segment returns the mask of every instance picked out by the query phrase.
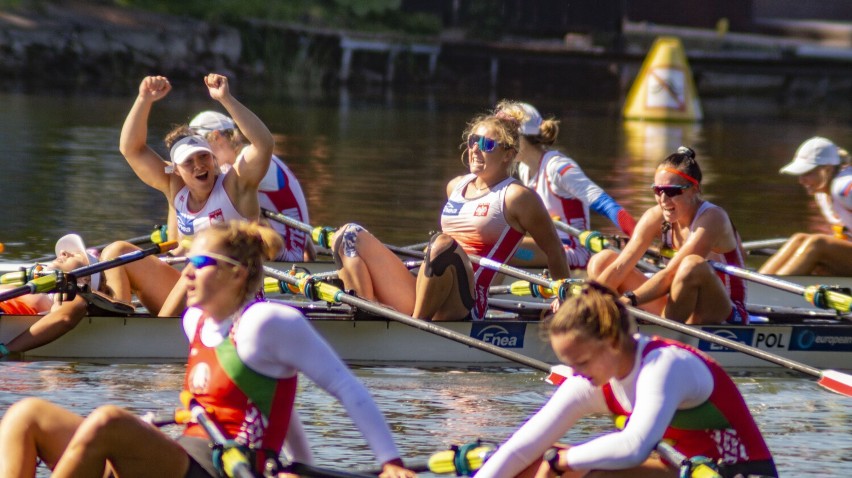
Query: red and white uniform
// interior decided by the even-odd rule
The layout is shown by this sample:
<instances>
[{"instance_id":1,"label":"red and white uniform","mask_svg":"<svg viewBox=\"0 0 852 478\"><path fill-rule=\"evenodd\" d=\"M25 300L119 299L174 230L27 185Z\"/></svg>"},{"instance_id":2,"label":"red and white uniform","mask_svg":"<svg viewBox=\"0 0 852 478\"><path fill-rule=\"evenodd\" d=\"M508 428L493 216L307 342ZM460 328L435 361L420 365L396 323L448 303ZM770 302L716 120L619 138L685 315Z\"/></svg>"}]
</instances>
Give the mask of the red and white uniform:
<instances>
[{"instance_id":1,"label":"red and white uniform","mask_svg":"<svg viewBox=\"0 0 852 478\"><path fill-rule=\"evenodd\" d=\"M179 239L191 238L198 232L214 224L218 224L233 220L245 220L257 218L246 218L239 213L234 206L223 185L225 174L219 174L210 195L202 208L197 211L191 211L188 206L189 196L189 191L187 187L182 188L175 197L174 204L176 212Z\"/></svg>"},{"instance_id":2,"label":"red and white uniform","mask_svg":"<svg viewBox=\"0 0 852 478\"><path fill-rule=\"evenodd\" d=\"M744 279L719 271L715 272L727 291L734 308L728 322L747 324L749 315L745 306L747 290L746 283ZM745 268L740 236L733 228L738 246L733 250L723 253L710 252L705 259L740 268ZM689 229L690 233L694 231L696 220L705 212L710 209L719 207L705 200L699 208L694 217ZM663 247L676 251L673 245L672 232L668 230L663 232L662 239Z\"/></svg>"},{"instance_id":3,"label":"red and white uniform","mask_svg":"<svg viewBox=\"0 0 852 478\"><path fill-rule=\"evenodd\" d=\"M839 171L832 181L830 189L830 196L823 193L818 193L814 195L815 199L827 221L832 225L842 225L848 230L852 230L852 167L848 166Z\"/></svg>"},{"instance_id":4,"label":"red and white uniform","mask_svg":"<svg viewBox=\"0 0 852 478\"><path fill-rule=\"evenodd\" d=\"M508 224L504 215L505 195L509 185L516 181L510 177L494 186L483 196L473 199L464 198L463 191L477 176L470 173L460 180L452 192L442 212L441 223L443 233L450 235L460 244L467 254L472 254L504 264L514 253L523 236L521 232L514 229ZM497 273L493 270L473 264L475 297L475 304L471 313L473 320L481 320L485 315L487 308L488 289Z\"/></svg>"},{"instance_id":5,"label":"red and white uniform","mask_svg":"<svg viewBox=\"0 0 852 478\"><path fill-rule=\"evenodd\" d=\"M269 169L259 185L258 199L261 208L270 210L304 223L310 224L307 203L302 188L297 178L285 163L273 154ZM302 261L306 243L309 239L307 233L274 221L270 221L270 226L280 233L284 241L284 246L276 259L282 261Z\"/></svg>"},{"instance_id":6,"label":"red and white uniform","mask_svg":"<svg viewBox=\"0 0 852 478\"><path fill-rule=\"evenodd\" d=\"M591 229L589 208L607 217L627 235L631 235L635 227L635 220L599 186L586 176L578 164L571 158L558 151L545 151L542 156L537 170L532 169L523 163L519 164L519 178L523 184L536 192L541 198L550 215L582 231ZM585 268L592 253L581 245L576 238L562 231L557 230L564 247L569 265L573 268Z\"/></svg>"},{"instance_id":7,"label":"red and white uniform","mask_svg":"<svg viewBox=\"0 0 852 478\"><path fill-rule=\"evenodd\" d=\"M201 404L215 406L214 417L221 423L228 436L244 444L259 444L262 448L278 452L284 440L295 394L296 376L300 372L338 400L344 407L368 443L379 462L383 463L399 456L387 424L367 390L297 310L282 304L258 302L247 307L240 316L219 322L207 317L198 309L189 308L183 316L184 331L191 342L184 388L194 394ZM255 377L246 381L254 388L249 392L239 389L225 371L229 361L251 371L266 382ZM184 434L207 437L197 425L189 425ZM248 400L247 395L267 397L257 403ZM229 359L223 350L232 352ZM270 415L260 414L267 409Z\"/></svg>"},{"instance_id":8,"label":"red and white uniform","mask_svg":"<svg viewBox=\"0 0 852 478\"><path fill-rule=\"evenodd\" d=\"M697 350L683 344L636 334L637 350L633 369L622 380L612 379L602 387L595 387L585 378L574 375L561 384L550 400L505 443L501 446L477 474L477 478L511 477L516 475L536 460L582 417L591 414L605 414L630 415L624 429L571 447L567 452L567 463L574 470L616 470L634 467L644 462L662 437L677 437L673 446L688 457L699 455L732 463L772 461L772 456L742 396L731 379L717 363Z\"/></svg>"}]
</instances>

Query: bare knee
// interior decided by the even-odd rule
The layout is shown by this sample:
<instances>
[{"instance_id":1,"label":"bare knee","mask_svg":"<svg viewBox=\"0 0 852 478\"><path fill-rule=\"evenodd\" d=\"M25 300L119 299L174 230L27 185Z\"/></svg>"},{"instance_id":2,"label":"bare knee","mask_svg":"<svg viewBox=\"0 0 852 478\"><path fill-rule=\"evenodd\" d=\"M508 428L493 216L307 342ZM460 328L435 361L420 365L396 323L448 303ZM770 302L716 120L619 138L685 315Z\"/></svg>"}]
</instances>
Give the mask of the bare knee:
<instances>
[{"instance_id":1,"label":"bare knee","mask_svg":"<svg viewBox=\"0 0 852 478\"><path fill-rule=\"evenodd\" d=\"M587 274L590 279L599 276L613 260L617 257L617 253L609 249L605 249L591 256L591 257L587 265Z\"/></svg>"},{"instance_id":2,"label":"bare knee","mask_svg":"<svg viewBox=\"0 0 852 478\"><path fill-rule=\"evenodd\" d=\"M31 424L38 422L38 420L43 414L43 410L52 403L42 399L33 397L27 397L15 403L7 410L2 419L2 424L6 427L20 425L24 425L29 429Z\"/></svg>"},{"instance_id":3,"label":"bare knee","mask_svg":"<svg viewBox=\"0 0 852 478\"><path fill-rule=\"evenodd\" d=\"M87 448L94 450L99 446L106 448L111 441L111 433L121 428L131 419L130 413L119 407L112 405L105 405L96 409L86 417L75 434L74 441L79 444L85 444Z\"/></svg>"},{"instance_id":4,"label":"bare knee","mask_svg":"<svg viewBox=\"0 0 852 478\"><path fill-rule=\"evenodd\" d=\"M689 255L682 260L675 275L675 281L687 286L696 286L701 284L709 274L712 274L712 269L708 263L701 257L697 255Z\"/></svg>"},{"instance_id":5,"label":"bare knee","mask_svg":"<svg viewBox=\"0 0 852 478\"><path fill-rule=\"evenodd\" d=\"M101 261L112 259L126 253L140 250L140 248L128 242L122 241L117 241L108 245L101 251L100 258Z\"/></svg>"}]
</instances>

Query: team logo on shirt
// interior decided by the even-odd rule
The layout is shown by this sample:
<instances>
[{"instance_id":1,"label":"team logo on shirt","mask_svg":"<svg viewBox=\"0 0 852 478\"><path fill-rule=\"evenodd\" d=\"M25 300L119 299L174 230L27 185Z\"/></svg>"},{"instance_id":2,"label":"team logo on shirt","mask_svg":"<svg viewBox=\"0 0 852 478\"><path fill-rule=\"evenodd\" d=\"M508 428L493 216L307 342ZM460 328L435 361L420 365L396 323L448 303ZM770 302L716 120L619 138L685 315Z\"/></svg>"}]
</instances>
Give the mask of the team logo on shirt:
<instances>
[{"instance_id":1,"label":"team logo on shirt","mask_svg":"<svg viewBox=\"0 0 852 478\"><path fill-rule=\"evenodd\" d=\"M190 372L187 382L189 391L194 395L202 395L207 393L211 374L211 370L208 364L204 362L200 362L195 364Z\"/></svg>"},{"instance_id":2,"label":"team logo on shirt","mask_svg":"<svg viewBox=\"0 0 852 478\"><path fill-rule=\"evenodd\" d=\"M211 224L219 224L225 222L223 213L221 208L208 214L208 218Z\"/></svg>"},{"instance_id":3,"label":"team logo on shirt","mask_svg":"<svg viewBox=\"0 0 852 478\"><path fill-rule=\"evenodd\" d=\"M182 214L178 211L177 216L178 228L181 235L186 236L190 236L194 235L194 225L193 218L189 216Z\"/></svg>"},{"instance_id":4,"label":"team logo on shirt","mask_svg":"<svg viewBox=\"0 0 852 478\"><path fill-rule=\"evenodd\" d=\"M442 215L447 216L458 216L464 203L452 201L448 201L443 208Z\"/></svg>"},{"instance_id":5,"label":"team logo on shirt","mask_svg":"<svg viewBox=\"0 0 852 478\"><path fill-rule=\"evenodd\" d=\"M482 203L484 204L479 204L476 208L474 214L474 216L479 217L486 217L488 214L490 204L486 203Z\"/></svg>"}]
</instances>

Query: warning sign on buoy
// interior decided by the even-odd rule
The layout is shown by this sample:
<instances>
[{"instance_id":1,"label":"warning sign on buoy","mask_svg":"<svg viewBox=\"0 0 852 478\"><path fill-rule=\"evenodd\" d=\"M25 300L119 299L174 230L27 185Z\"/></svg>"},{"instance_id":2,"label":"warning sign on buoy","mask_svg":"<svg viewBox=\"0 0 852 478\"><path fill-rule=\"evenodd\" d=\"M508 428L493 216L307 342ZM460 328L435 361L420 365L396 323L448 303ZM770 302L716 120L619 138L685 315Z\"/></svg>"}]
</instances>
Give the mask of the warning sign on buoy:
<instances>
[{"instance_id":1,"label":"warning sign on buoy","mask_svg":"<svg viewBox=\"0 0 852 478\"><path fill-rule=\"evenodd\" d=\"M660 37L655 41L640 70L628 94L623 113L625 119L673 121L696 121L702 119L702 111L694 82L682 44L678 38L670 37Z\"/></svg>"}]
</instances>

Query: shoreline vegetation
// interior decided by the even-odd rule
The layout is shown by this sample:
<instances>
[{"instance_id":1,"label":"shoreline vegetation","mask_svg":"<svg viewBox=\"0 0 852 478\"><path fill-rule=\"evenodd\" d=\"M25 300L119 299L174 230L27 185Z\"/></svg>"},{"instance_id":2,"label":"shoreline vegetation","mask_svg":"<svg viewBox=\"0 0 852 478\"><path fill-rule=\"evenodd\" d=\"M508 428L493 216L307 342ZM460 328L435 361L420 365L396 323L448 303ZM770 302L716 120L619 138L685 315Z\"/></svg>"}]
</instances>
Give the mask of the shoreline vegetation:
<instances>
[{"instance_id":1,"label":"shoreline vegetation","mask_svg":"<svg viewBox=\"0 0 852 478\"><path fill-rule=\"evenodd\" d=\"M848 48L826 47L808 40L726 32L720 23L718 30L669 27L623 21L619 32L567 33L560 37L537 38L506 35L497 39L502 19L497 0L472 0L463 4L464 20L447 27L437 14L409 9L404 0L289 0L283 3L260 0L183 1L155 0L0 0L0 70L4 91L87 90L108 93L126 92L143 76L156 73L175 78L194 78L211 71L234 75L272 95L288 91L320 91L345 85L357 88L365 85L398 86L419 85L435 89L529 89L546 95L583 97L600 90L615 95L625 92L655 37L672 34L682 39L693 68L701 95L768 94L810 100L835 99L852 91L852 56Z\"/></svg>"}]
</instances>

